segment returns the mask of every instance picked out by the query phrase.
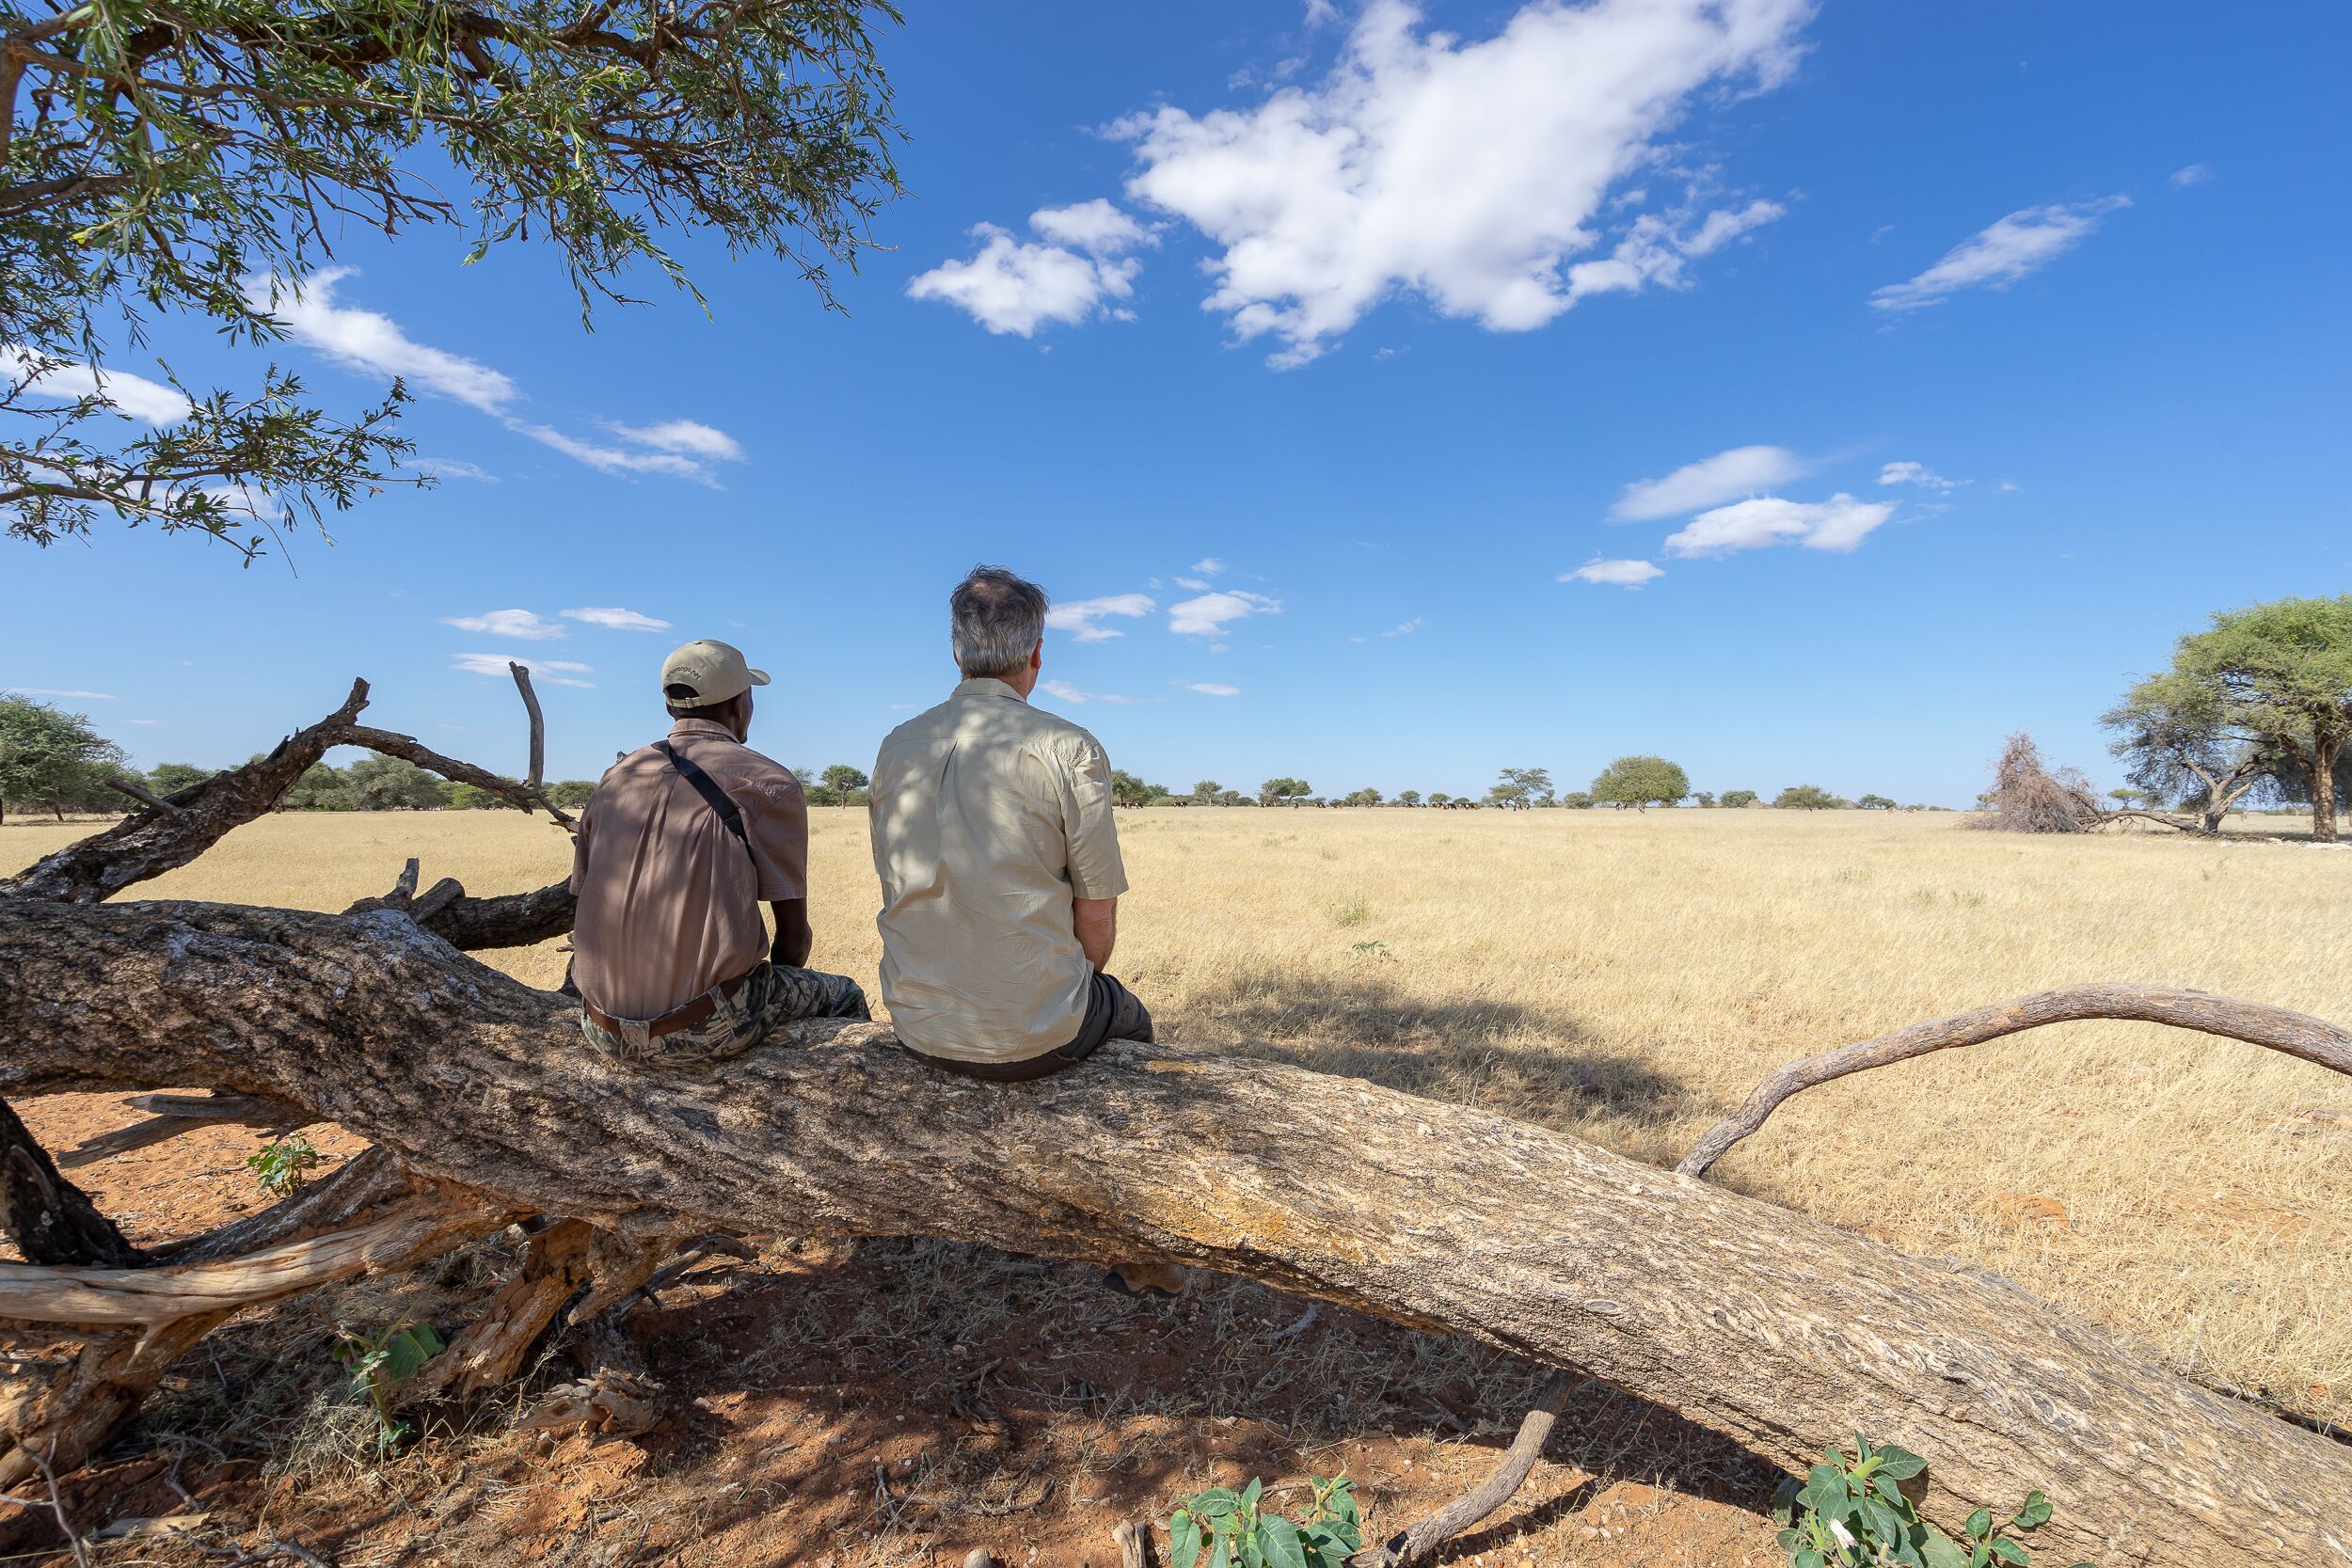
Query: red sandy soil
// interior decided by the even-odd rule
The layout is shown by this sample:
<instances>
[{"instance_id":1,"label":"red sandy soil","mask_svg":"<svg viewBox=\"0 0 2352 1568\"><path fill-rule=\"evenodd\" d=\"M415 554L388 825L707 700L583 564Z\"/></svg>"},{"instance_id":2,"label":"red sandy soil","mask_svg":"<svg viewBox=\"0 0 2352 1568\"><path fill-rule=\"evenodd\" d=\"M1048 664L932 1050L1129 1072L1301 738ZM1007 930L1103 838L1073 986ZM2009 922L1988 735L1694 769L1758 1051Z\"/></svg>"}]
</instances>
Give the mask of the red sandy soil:
<instances>
[{"instance_id":1,"label":"red sandy soil","mask_svg":"<svg viewBox=\"0 0 2352 1568\"><path fill-rule=\"evenodd\" d=\"M661 1390L662 1419L639 1438L557 1436L517 1425L546 1388L579 1372L560 1349L503 1399L430 1421L423 1438L384 1455L331 1351L339 1335L425 1321L451 1336L479 1310L516 1259L504 1236L405 1277L364 1280L246 1314L194 1351L114 1449L60 1483L66 1514L84 1536L142 1519L164 1521L86 1548L98 1567L305 1560L267 1549L282 1541L339 1568L408 1564L954 1566L976 1545L1009 1564L1116 1564L1112 1528L1124 1519L1164 1523L1176 1500L1205 1484L1263 1477L1276 1507L1298 1508L1310 1474L1354 1477L1375 1537L1393 1532L1467 1489L1497 1460L1539 1377L1501 1354L1325 1307L1252 1285L1202 1277L1180 1298L1133 1299L1107 1289L1099 1269L938 1243L767 1239L754 1262L716 1259L626 1320L626 1349ZM1447 1555L1455 1562L1639 1568L1762 1568L1777 1560L1760 1508L1776 1478L1738 1448L1641 1402L1591 1386L1579 1392L1521 1495ZM71 1172L137 1242L194 1233L267 1202L244 1163L259 1141L248 1130L220 1127ZM53 1152L138 1118L111 1096L55 1096L18 1108ZM50 1511L0 1507L0 1563L71 1564ZM307 1132L332 1166L362 1147L328 1126Z\"/></svg>"}]
</instances>

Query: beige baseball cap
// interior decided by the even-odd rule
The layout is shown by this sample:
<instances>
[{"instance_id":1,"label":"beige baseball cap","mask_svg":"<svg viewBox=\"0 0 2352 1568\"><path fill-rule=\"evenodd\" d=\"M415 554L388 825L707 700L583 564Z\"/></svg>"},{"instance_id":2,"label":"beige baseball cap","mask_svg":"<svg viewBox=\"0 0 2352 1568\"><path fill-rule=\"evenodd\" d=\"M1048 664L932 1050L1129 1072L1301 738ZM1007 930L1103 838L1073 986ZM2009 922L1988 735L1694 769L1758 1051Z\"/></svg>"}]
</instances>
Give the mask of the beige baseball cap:
<instances>
[{"instance_id":1,"label":"beige baseball cap","mask_svg":"<svg viewBox=\"0 0 2352 1568\"><path fill-rule=\"evenodd\" d=\"M726 701L755 687L771 684L768 673L749 667L741 652L728 643L704 638L687 643L673 651L663 662L660 683L665 694L672 686L684 686L695 692L691 700L676 699L675 706L704 706Z\"/></svg>"}]
</instances>

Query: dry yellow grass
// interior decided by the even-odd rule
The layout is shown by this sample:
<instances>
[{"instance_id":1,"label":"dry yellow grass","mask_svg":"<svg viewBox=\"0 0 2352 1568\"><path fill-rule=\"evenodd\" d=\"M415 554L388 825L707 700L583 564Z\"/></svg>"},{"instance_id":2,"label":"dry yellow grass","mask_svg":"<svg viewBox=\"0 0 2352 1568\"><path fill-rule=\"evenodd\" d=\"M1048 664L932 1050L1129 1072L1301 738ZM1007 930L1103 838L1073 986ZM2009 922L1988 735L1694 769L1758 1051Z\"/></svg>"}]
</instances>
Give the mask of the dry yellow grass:
<instances>
[{"instance_id":1,"label":"dry yellow grass","mask_svg":"<svg viewBox=\"0 0 2352 1568\"><path fill-rule=\"evenodd\" d=\"M1116 969L1152 1005L1168 1038L1194 1048L1260 1053L1521 1115L1663 1164L1782 1061L1882 1030L2054 985L2099 978L2192 986L2352 1022L2352 850L2143 835L2026 839L1961 831L1955 816L1756 812L1530 813L1169 811L1121 814L1131 880ZM1718 1168L1718 1179L1914 1252L1951 1255L1998 1271L2198 1374L2272 1390L2284 1403L2344 1422L2352 1411L2352 1129L2297 1112L2352 1109L2352 1083L2251 1047L2138 1024L2071 1024L1851 1079L1803 1096ZM406 854L484 894L539 886L564 867L568 844L554 827L498 813L275 817L247 827L146 894L334 908L388 887ZM875 894L862 811L817 810L812 848L817 962L872 980ZM0 828L0 868L18 866L87 828ZM522 979L552 984L564 959L554 945L492 958Z\"/></svg>"}]
</instances>

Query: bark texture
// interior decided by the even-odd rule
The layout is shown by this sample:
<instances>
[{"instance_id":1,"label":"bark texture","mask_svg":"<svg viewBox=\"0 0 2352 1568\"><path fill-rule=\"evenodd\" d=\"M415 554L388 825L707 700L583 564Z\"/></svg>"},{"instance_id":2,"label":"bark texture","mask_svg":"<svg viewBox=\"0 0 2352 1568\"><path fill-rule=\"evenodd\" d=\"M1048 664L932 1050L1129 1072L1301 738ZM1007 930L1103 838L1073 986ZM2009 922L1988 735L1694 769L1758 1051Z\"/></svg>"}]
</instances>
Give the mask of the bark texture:
<instances>
[{"instance_id":1,"label":"bark texture","mask_svg":"<svg viewBox=\"0 0 2352 1568\"><path fill-rule=\"evenodd\" d=\"M2181 1382L1998 1278L1904 1256L1791 1212L1490 1114L1264 1062L1192 1057L1166 1048L1116 1044L1077 1071L1021 1086L982 1084L929 1069L871 1024L801 1023L785 1039L700 1076L627 1069L585 1047L568 1004L473 962L392 909L345 917L195 904L72 905L0 899L0 1094L194 1085L287 1098L374 1141L408 1165L511 1205L652 1242L695 1227L945 1237L1097 1261L1160 1260L1221 1270L1429 1329L1465 1335L1633 1389L1795 1469L1856 1429L1895 1438L1931 1459L1925 1511L1946 1526L2041 1485L2059 1506L2035 1554L2184 1568L2352 1563L2352 1451Z\"/></svg>"}]
</instances>

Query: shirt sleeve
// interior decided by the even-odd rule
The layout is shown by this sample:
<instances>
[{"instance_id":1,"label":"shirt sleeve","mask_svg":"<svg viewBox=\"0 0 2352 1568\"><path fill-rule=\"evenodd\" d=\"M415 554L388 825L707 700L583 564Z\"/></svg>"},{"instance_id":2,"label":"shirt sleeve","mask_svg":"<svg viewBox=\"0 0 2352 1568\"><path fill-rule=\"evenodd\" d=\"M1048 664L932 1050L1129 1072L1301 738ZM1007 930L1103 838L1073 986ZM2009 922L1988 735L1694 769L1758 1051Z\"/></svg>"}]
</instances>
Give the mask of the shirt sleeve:
<instances>
[{"instance_id":1,"label":"shirt sleeve","mask_svg":"<svg viewBox=\"0 0 2352 1568\"><path fill-rule=\"evenodd\" d=\"M1091 736L1080 734L1071 745L1057 750L1063 801L1063 823L1070 881L1073 896L1088 899L1116 898L1128 888L1117 835L1107 754Z\"/></svg>"},{"instance_id":2,"label":"shirt sleeve","mask_svg":"<svg viewBox=\"0 0 2352 1568\"><path fill-rule=\"evenodd\" d=\"M569 884L570 890L576 897L583 891L587 878L590 832L595 818L595 800L593 795L588 804L583 807L573 835L574 850Z\"/></svg>"},{"instance_id":3,"label":"shirt sleeve","mask_svg":"<svg viewBox=\"0 0 2352 1568\"><path fill-rule=\"evenodd\" d=\"M799 783L788 770L779 767L751 782L739 800L758 878L756 898L765 903L806 898L808 821L805 800Z\"/></svg>"}]
</instances>

